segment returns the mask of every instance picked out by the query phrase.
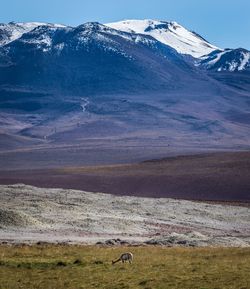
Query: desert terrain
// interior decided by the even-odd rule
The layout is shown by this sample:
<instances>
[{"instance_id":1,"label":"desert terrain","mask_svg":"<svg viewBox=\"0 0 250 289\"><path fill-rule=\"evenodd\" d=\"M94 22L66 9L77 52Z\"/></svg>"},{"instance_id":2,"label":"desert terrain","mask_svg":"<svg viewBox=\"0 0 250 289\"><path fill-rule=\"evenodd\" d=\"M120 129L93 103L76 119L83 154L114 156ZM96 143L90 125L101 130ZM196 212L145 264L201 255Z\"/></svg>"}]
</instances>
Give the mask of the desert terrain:
<instances>
[{"instance_id":1,"label":"desert terrain","mask_svg":"<svg viewBox=\"0 0 250 289\"><path fill-rule=\"evenodd\" d=\"M1 202L0 217L0 239L2 243L37 243L41 242L62 243L122 245L130 244L145 245L188 246L223 246L250 247L250 207L224 205L163 198L148 198L125 196L116 196L107 194L65 189L47 189L18 184L16 185L0 185Z\"/></svg>"},{"instance_id":2,"label":"desert terrain","mask_svg":"<svg viewBox=\"0 0 250 289\"><path fill-rule=\"evenodd\" d=\"M109 6L109 0L93 6L95 13L89 11L91 5L82 2L82 7L72 3L64 12L67 17L59 14L67 7L63 4L42 1L46 11L23 4L13 16L13 6L5 16L3 4L3 20L9 23L0 23L0 289L89 289L93 288L108 289L250 289L250 53L245 39L248 34L243 23L245 9L238 3L230 10L228 5L217 3L215 10L212 4L181 6L176 12L191 9L186 17L171 16L192 26L186 28L175 21L166 21L172 5L153 2L150 10L144 5L126 2L122 10L113 3ZM113 263L125 250L134 253L133 264ZM142 19L126 19L131 16L142 17L164 16L164 20ZM195 16L207 14L208 29ZM122 15L127 21L109 22ZM214 44L208 42L207 37L216 40ZM24 22L33 18L40 22ZM223 38L229 30L230 37ZM230 27L232 15L235 20ZM204 37L199 34L204 29Z\"/></svg>"},{"instance_id":3,"label":"desert terrain","mask_svg":"<svg viewBox=\"0 0 250 289\"><path fill-rule=\"evenodd\" d=\"M178 198L178 199L210 201L250 204L250 151L206 153L181 155L177 156L171 155L164 158L159 158L160 153L164 154L160 149L152 148L155 153L150 155L157 158L146 161L145 155L148 151L143 151L143 148L137 150L133 148L127 149L127 153L118 149L109 151L103 150L102 154L93 148L78 150L71 149L63 151L56 149L48 155L48 151L38 150L6 153L0 153L0 184L7 185L21 183L46 188L52 188L75 189L84 191L108 193L115 195L124 195L129 196ZM103 156L110 161L105 163ZM92 158L92 163L87 162ZM61 159L59 163L59 154Z\"/></svg>"}]
</instances>

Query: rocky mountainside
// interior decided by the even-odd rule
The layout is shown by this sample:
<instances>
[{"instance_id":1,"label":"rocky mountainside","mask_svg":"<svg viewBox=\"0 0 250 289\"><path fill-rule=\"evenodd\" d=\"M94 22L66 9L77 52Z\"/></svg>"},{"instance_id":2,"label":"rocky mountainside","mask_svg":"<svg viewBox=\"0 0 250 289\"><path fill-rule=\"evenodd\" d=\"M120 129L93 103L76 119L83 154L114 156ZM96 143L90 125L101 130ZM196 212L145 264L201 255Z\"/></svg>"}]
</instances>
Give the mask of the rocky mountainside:
<instances>
[{"instance_id":1,"label":"rocky mountainside","mask_svg":"<svg viewBox=\"0 0 250 289\"><path fill-rule=\"evenodd\" d=\"M0 60L1 68L0 85L33 86L42 90L46 87L51 91L59 91L65 94L69 93L92 94L126 92L124 93L139 92L171 89L174 87L183 86L179 80L180 78L190 82L195 76L200 78L196 69L186 62L174 49L164 45L150 37L131 34L118 31L97 23L87 23L74 28L57 28L49 26L39 26L16 40L2 47Z\"/></svg>"},{"instance_id":2,"label":"rocky mountainside","mask_svg":"<svg viewBox=\"0 0 250 289\"><path fill-rule=\"evenodd\" d=\"M197 62L198 65L203 65L208 69L219 71L240 71L249 69L250 65L250 53L248 50L240 48L236 49L222 49L210 43L194 31L190 31L185 28L176 22L172 21L171 22L151 20L127 20L123 21L105 24L108 26L121 31L153 36L152 37L162 43L172 47L179 53L192 56L197 59L201 59L201 62Z\"/></svg>"},{"instance_id":3,"label":"rocky mountainside","mask_svg":"<svg viewBox=\"0 0 250 289\"><path fill-rule=\"evenodd\" d=\"M250 52L245 49L240 48L236 49L226 49L222 51L218 50L213 51L209 54L202 57L201 58L200 64L209 70L213 70L218 72L225 71L233 72L238 71L243 71L247 70L250 71Z\"/></svg>"},{"instance_id":4,"label":"rocky mountainside","mask_svg":"<svg viewBox=\"0 0 250 289\"><path fill-rule=\"evenodd\" d=\"M19 38L25 33L27 33L39 26L48 26L57 28L61 27L65 27L64 25L56 24L43 23L39 22L35 22L19 23L11 22L7 24L0 23L0 46L5 45Z\"/></svg>"},{"instance_id":5,"label":"rocky mountainside","mask_svg":"<svg viewBox=\"0 0 250 289\"><path fill-rule=\"evenodd\" d=\"M150 20L141 21L133 20L104 25L93 22L71 27L62 25L41 23L18 23L0 24L0 95L1 149L23 147L24 143L33 146L38 143L47 145L80 143L89 139L134 139L145 144L149 141L160 139L173 146L183 144L192 147L208 146L226 148L246 148L249 144L249 89L250 85L249 62L249 52L245 50L223 50L209 43L199 35L186 29L175 22L154 21Z\"/></svg>"}]
</instances>

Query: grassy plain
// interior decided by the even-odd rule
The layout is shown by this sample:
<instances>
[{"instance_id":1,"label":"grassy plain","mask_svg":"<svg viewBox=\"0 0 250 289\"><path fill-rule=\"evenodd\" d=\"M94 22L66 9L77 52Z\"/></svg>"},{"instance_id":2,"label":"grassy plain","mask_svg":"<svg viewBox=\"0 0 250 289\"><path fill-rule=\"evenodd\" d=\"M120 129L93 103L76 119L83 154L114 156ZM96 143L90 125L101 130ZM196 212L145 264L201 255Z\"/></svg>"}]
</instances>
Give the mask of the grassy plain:
<instances>
[{"instance_id":1,"label":"grassy plain","mask_svg":"<svg viewBox=\"0 0 250 289\"><path fill-rule=\"evenodd\" d=\"M167 289L246 289L250 289L250 248L174 248L152 247L111 247L107 248L95 246L40 245L28 246L15 246L1 245L0 250L0 289L15 289L19 288L32 289L76 289L80 288L133 289L148 289L152 288ZM131 251L134 255L134 261L132 265L119 263L111 266L111 260L117 258L124 251Z\"/></svg>"}]
</instances>

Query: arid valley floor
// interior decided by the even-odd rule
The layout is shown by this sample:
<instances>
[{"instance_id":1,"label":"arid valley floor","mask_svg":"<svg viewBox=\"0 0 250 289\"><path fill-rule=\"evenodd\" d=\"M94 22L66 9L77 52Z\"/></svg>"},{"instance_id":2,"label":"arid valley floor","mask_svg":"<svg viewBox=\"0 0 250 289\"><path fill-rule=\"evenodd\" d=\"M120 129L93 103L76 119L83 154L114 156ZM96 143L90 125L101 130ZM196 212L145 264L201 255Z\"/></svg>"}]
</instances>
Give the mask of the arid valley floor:
<instances>
[{"instance_id":1,"label":"arid valley floor","mask_svg":"<svg viewBox=\"0 0 250 289\"><path fill-rule=\"evenodd\" d=\"M191 154L172 156L145 161L131 161L132 155L127 153L126 157L127 163L119 163L118 155L124 153L118 149L103 153L109 160L109 164L86 164L88 157L101 159L100 151L94 149L82 151L71 149L64 151L58 148L54 152L37 149L20 152L0 153L0 184L13 184L22 183L39 187L73 189L92 192L99 192L117 195L173 198L195 200L239 202L250 203L250 151L243 151ZM61 154L61 164L57 158L57 154ZM56 161L50 168L50 159ZM138 153L137 159L147 152ZM73 165L74 160L82 164ZM156 152L161 150L155 147Z\"/></svg>"},{"instance_id":2,"label":"arid valley floor","mask_svg":"<svg viewBox=\"0 0 250 289\"><path fill-rule=\"evenodd\" d=\"M35 243L41 241L55 243L73 243L94 244L98 242L103 242L109 244L155 244L171 246L237 246L246 247L250 246L250 208L246 206L211 204L199 202L161 198L151 198L116 196L99 193L90 193L82 191L59 189L44 189L20 184L14 185L0 186L1 196L0 223L0 240L5 243Z\"/></svg>"},{"instance_id":3,"label":"arid valley floor","mask_svg":"<svg viewBox=\"0 0 250 289\"><path fill-rule=\"evenodd\" d=\"M108 288L117 289L159 288L186 289L215 289L250 289L250 256L249 252L250 242L250 182L250 152L225 153L190 155L126 164L116 164L88 166L16 170L2 167L0 175L0 194L1 198L0 219L0 289L15 289L19 288L38 289ZM131 251L134 255L133 265L119 263L111 266L111 260L116 259L123 251Z\"/></svg>"},{"instance_id":4,"label":"arid valley floor","mask_svg":"<svg viewBox=\"0 0 250 289\"><path fill-rule=\"evenodd\" d=\"M250 246L250 152L232 152L230 153L214 153L173 157L130 164L118 164L98 166L66 167L55 169L5 170L0 173L0 183L1 204L0 213L0 240L9 243L33 243L41 241L56 243L60 242L93 244L111 239L118 239L123 242L161 244L167 245L202 246Z\"/></svg>"}]
</instances>

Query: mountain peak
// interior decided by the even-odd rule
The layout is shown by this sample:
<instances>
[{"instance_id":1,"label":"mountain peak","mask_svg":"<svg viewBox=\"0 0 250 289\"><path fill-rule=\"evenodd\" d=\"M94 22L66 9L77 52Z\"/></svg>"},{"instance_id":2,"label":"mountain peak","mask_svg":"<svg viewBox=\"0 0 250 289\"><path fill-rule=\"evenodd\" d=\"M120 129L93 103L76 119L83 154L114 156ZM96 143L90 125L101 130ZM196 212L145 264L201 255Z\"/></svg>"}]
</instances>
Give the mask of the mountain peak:
<instances>
[{"instance_id":1,"label":"mountain peak","mask_svg":"<svg viewBox=\"0 0 250 289\"><path fill-rule=\"evenodd\" d=\"M98 29L102 27L104 27L104 25L98 22L87 22L82 24L81 23L78 27L77 25L77 28L82 28L86 29L88 28L93 29L98 28Z\"/></svg>"},{"instance_id":2,"label":"mountain peak","mask_svg":"<svg viewBox=\"0 0 250 289\"><path fill-rule=\"evenodd\" d=\"M27 33L38 27L47 26L57 28L67 27L65 25L59 24L55 24L40 22L16 22L12 21L7 24L0 24L0 46L5 45L19 38L25 33Z\"/></svg>"},{"instance_id":3,"label":"mountain peak","mask_svg":"<svg viewBox=\"0 0 250 289\"><path fill-rule=\"evenodd\" d=\"M193 32L188 30L176 22L174 21L163 21L148 19L143 20L127 20L111 23L105 24L110 27L121 31L133 33L144 34L149 35L166 45L170 46L175 49L179 53L192 55L193 57L198 58L202 56L210 53L215 50L219 48L211 44L199 35Z\"/></svg>"},{"instance_id":4,"label":"mountain peak","mask_svg":"<svg viewBox=\"0 0 250 289\"><path fill-rule=\"evenodd\" d=\"M226 49L222 51L218 50L205 56L201 58L200 64L207 69L217 71L219 72L224 71L228 71L232 72L237 71L250 70L250 51L247 50L242 48L239 48L235 49Z\"/></svg>"}]
</instances>

